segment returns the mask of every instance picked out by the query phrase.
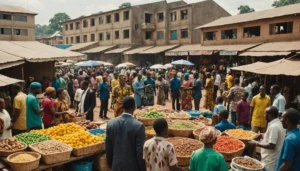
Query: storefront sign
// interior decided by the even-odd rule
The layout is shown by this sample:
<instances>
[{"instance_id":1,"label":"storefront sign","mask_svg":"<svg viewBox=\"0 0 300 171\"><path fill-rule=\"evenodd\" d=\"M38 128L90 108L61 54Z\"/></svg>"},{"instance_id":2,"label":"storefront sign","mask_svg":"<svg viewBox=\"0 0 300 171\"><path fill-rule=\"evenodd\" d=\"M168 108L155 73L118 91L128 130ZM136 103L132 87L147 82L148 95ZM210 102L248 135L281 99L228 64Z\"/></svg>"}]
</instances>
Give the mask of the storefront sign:
<instances>
[{"instance_id":1,"label":"storefront sign","mask_svg":"<svg viewBox=\"0 0 300 171\"><path fill-rule=\"evenodd\" d=\"M238 51L220 51L219 55L224 56L234 56L238 54Z\"/></svg>"},{"instance_id":2,"label":"storefront sign","mask_svg":"<svg viewBox=\"0 0 300 171\"><path fill-rule=\"evenodd\" d=\"M165 52L165 56L188 56L188 52L184 51L180 51L176 52L175 51L173 52Z\"/></svg>"},{"instance_id":3,"label":"storefront sign","mask_svg":"<svg viewBox=\"0 0 300 171\"><path fill-rule=\"evenodd\" d=\"M193 56L204 55L212 55L213 51L201 50L192 50L194 51L189 51L189 55Z\"/></svg>"}]
</instances>

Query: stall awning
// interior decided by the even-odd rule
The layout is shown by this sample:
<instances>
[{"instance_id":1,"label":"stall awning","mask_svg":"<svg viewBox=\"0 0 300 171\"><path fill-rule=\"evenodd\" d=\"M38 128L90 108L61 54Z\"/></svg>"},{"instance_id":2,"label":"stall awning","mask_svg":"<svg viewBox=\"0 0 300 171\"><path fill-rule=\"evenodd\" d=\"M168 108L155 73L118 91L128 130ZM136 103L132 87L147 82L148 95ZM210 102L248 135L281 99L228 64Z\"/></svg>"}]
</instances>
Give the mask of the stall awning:
<instances>
[{"instance_id":1,"label":"stall awning","mask_svg":"<svg viewBox=\"0 0 300 171\"><path fill-rule=\"evenodd\" d=\"M91 46L99 43L97 42L90 42L86 43L82 43L74 44L70 47L66 49L72 51L77 51L85 48L89 46Z\"/></svg>"},{"instance_id":2,"label":"stall awning","mask_svg":"<svg viewBox=\"0 0 300 171\"><path fill-rule=\"evenodd\" d=\"M19 57L17 57L8 53L1 51L0 52L0 69L10 68L11 67L23 64L24 63L24 59Z\"/></svg>"},{"instance_id":3,"label":"stall awning","mask_svg":"<svg viewBox=\"0 0 300 171\"><path fill-rule=\"evenodd\" d=\"M105 51L114 47L116 46L114 45L112 46L101 46L87 50L82 52L83 53L88 54L95 53L99 53Z\"/></svg>"},{"instance_id":4,"label":"stall awning","mask_svg":"<svg viewBox=\"0 0 300 171\"><path fill-rule=\"evenodd\" d=\"M34 41L0 41L0 51L22 59L31 62L46 62L50 61L63 60L75 58L79 58L85 55L83 55L83 54L60 49L47 45Z\"/></svg>"},{"instance_id":5,"label":"stall awning","mask_svg":"<svg viewBox=\"0 0 300 171\"><path fill-rule=\"evenodd\" d=\"M252 52L287 52L300 51L300 41L288 41L286 42L271 42L262 44L247 51Z\"/></svg>"},{"instance_id":6,"label":"stall awning","mask_svg":"<svg viewBox=\"0 0 300 171\"><path fill-rule=\"evenodd\" d=\"M268 63L262 62L255 62L257 63L247 64L249 65L244 65L236 67L231 68L231 70L235 70L240 71L250 72L255 70L263 68L268 65Z\"/></svg>"},{"instance_id":7,"label":"stall awning","mask_svg":"<svg viewBox=\"0 0 300 171\"><path fill-rule=\"evenodd\" d=\"M112 54L121 53L131 48L132 47L127 47L123 48L119 48L105 52L105 54Z\"/></svg>"},{"instance_id":8,"label":"stall awning","mask_svg":"<svg viewBox=\"0 0 300 171\"><path fill-rule=\"evenodd\" d=\"M140 52L138 53L141 54L155 54L167 51L168 50L178 47L180 45L167 45L165 46L156 46L150 49Z\"/></svg>"},{"instance_id":9,"label":"stall awning","mask_svg":"<svg viewBox=\"0 0 300 171\"><path fill-rule=\"evenodd\" d=\"M0 74L0 87L6 86L17 83L22 82L23 82L25 81L13 78L8 77Z\"/></svg>"},{"instance_id":10,"label":"stall awning","mask_svg":"<svg viewBox=\"0 0 300 171\"><path fill-rule=\"evenodd\" d=\"M165 52L165 56L186 56L190 53L188 52L195 51L196 51L200 49L201 47L201 45L199 44L195 44L191 45L184 45L169 51Z\"/></svg>"},{"instance_id":11,"label":"stall awning","mask_svg":"<svg viewBox=\"0 0 300 171\"><path fill-rule=\"evenodd\" d=\"M144 46L146 47L141 47L137 48L124 52L125 55L131 55L136 54L149 49L154 47L152 46Z\"/></svg>"},{"instance_id":12,"label":"stall awning","mask_svg":"<svg viewBox=\"0 0 300 171\"><path fill-rule=\"evenodd\" d=\"M239 55L240 56L245 56L256 57L271 56L286 56L292 53L290 52L245 52Z\"/></svg>"}]
</instances>

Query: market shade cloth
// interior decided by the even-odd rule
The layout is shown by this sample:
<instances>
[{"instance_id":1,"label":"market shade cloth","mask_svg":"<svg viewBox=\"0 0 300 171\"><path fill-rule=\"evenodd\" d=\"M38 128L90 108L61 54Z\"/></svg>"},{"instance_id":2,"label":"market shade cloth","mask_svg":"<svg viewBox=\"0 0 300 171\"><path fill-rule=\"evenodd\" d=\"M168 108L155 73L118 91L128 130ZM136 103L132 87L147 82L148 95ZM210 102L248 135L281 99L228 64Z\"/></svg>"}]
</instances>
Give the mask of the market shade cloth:
<instances>
[{"instance_id":1,"label":"market shade cloth","mask_svg":"<svg viewBox=\"0 0 300 171\"><path fill-rule=\"evenodd\" d=\"M56 66L58 67L59 66L69 66L74 64L70 63L64 62L60 62L55 65Z\"/></svg>"},{"instance_id":2,"label":"market shade cloth","mask_svg":"<svg viewBox=\"0 0 300 171\"><path fill-rule=\"evenodd\" d=\"M178 61L174 61L170 64L175 65L182 65L193 66L195 65L191 62L184 60L176 60Z\"/></svg>"},{"instance_id":3,"label":"market shade cloth","mask_svg":"<svg viewBox=\"0 0 300 171\"><path fill-rule=\"evenodd\" d=\"M113 64L108 62L103 62L104 66L113 66Z\"/></svg>"},{"instance_id":4,"label":"market shade cloth","mask_svg":"<svg viewBox=\"0 0 300 171\"><path fill-rule=\"evenodd\" d=\"M273 42L265 43L253 48L249 49L248 52L287 52L300 51L300 41L287 41L285 42Z\"/></svg>"},{"instance_id":5,"label":"market shade cloth","mask_svg":"<svg viewBox=\"0 0 300 171\"><path fill-rule=\"evenodd\" d=\"M173 65L169 63L164 65L164 66L168 68L172 68L173 66Z\"/></svg>"},{"instance_id":6,"label":"market shade cloth","mask_svg":"<svg viewBox=\"0 0 300 171\"><path fill-rule=\"evenodd\" d=\"M167 67L161 64L156 64L150 67L152 69L167 69Z\"/></svg>"},{"instance_id":7,"label":"market shade cloth","mask_svg":"<svg viewBox=\"0 0 300 171\"><path fill-rule=\"evenodd\" d=\"M290 5L261 11L244 14L236 15L235 16L223 17L207 24L197 27L196 29L213 27L238 23L242 23L259 20L264 19L279 17L290 15L299 14L300 12L300 4L296 4L294 5Z\"/></svg>"},{"instance_id":8,"label":"market shade cloth","mask_svg":"<svg viewBox=\"0 0 300 171\"><path fill-rule=\"evenodd\" d=\"M83 54L60 49L47 45L34 41L0 41L0 51L3 52L8 53L13 56L21 58L24 60L31 62L46 62L50 61L63 60L75 58L79 58L83 56Z\"/></svg>"},{"instance_id":9,"label":"market shade cloth","mask_svg":"<svg viewBox=\"0 0 300 171\"><path fill-rule=\"evenodd\" d=\"M115 45L111 46L101 46L87 50L82 52L83 53L89 54L90 53L99 53L107 50L111 48L115 47Z\"/></svg>"},{"instance_id":10,"label":"market shade cloth","mask_svg":"<svg viewBox=\"0 0 300 171\"><path fill-rule=\"evenodd\" d=\"M128 62L124 63L123 63L116 66L117 68L122 67L128 67L137 66L135 64Z\"/></svg>"},{"instance_id":11,"label":"market shade cloth","mask_svg":"<svg viewBox=\"0 0 300 171\"><path fill-rule=\"evenodd\" d=\"M249 65L244 65L236 67L231 68L231 70L243 71L248 72L255 71L255 70L263 68L269 64L262 62L255 62L257 63L247 64Z\"/></svg>"},{"instance_id":12,"label":"market shade cloth","mask_svg":"<svg viewBox=\"0 0 300 171\"><path fill-rule=\"evenodd\" d=\"M131 48L132 47L127 47L125 48L119 48L115 49L105 52L105 54L110 54L121 53Z\"/></svg>"},{"instance_id":13,"label":"market shade cloth","mask_svg":"<svg viewBox=\"0 0 300 171\"><path fill-rule=\"evenodd\" d=\"M290 52L245 52L239 55L240 56L247 56L256 57L271 56L286 56L292 53Z\"/></svg>"},{"instance_id":14,"label":"market shade cloth","mask_svg":"<svg viewBox=\"0 0 300 171\"><path fill-rule=\"evenodd\" d=\"M180 45L167 45L165 46L156 46L147 50L140 52L138 53L141 54L155 54L159 53L175 48L179 46Z\"/></svg>"},{"instance_id":15,"label":"market shade cloth","mask_svg":"<svg viewBox=\"0 0 300 171\"><path fill-rule=\"evenodd\" d=\"M11 67L23 64L24 62L23 58L17 57L15 56L2 51L0 51L0 69L10 68Z\"/></svg>"},{"instance_id":16,"label":"market shade cloth","mask_svg":"<svg viewBox=\"0 0 300 171\"><path fill-rule=\"evenodd\" d=\"M90 46L97 44L99 43L97 42L87 42L89 43L84 43L72 44L72 46L66 49L72 51L77 51L87 47Z\"/></svg>"},{"instance_id":17,"label":"market shade cloth","mask_svg":"<svg viewBox=\"0 0 300 171\"><path fill-rule=\"evenodd\" d=\"M149 49L153 47L154 46L147 46L145 47L141 47L129 50L123 53L126 55L129 55L136 54Z\"/></svg>"},{"instance_id":18,"label":"market shade cloth","mask_svg":"<svg viewBox=\"0 0 300 171\"><path fill-rule=\"evenodd\" d=\"M20 82L24 82L25 81L13 78L8 77L0 74L0 87L1 87L13 84Z\"/></svg>"},{"instance_id":19,"label":"market shade cloth","mask_svg":"<svg viewBox=\"0 0 300 171\"><path fill-rule=\"evenodd\" d=\"M86 67L93 67L101 65L102 65L104 64L99 61L94 61L90 60L88 61L81 62L76 64L77 66Z\"/></svg>"}]
</instances>

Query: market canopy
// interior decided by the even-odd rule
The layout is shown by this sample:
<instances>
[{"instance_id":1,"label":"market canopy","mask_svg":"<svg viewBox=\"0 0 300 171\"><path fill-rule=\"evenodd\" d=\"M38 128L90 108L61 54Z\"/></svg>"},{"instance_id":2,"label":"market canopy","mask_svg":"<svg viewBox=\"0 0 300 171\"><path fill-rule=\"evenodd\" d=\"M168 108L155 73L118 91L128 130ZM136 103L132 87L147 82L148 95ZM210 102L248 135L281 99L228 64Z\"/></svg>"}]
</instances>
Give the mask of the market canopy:
<instances>
[{"instance_id":1,"label":"market canopy","mask_svg":"<svg viewBox=\"0 0 300 171\"><path fill-rule=\"evenodd\" d=\"M83 53L88 54L95 53L99 53L105 51L114 47L116 46L114 45L110 46L101 46L90 49L82 52Z\"/></svg>"},{"instance_id":2,"label":"market canopy","mask_svg":"<svg viewBox=\"0 0 300 171\"><path fill-rule=\"evenodd\" d=\"M72 44L72 46L68 48L67 49L67 50L74 51L80 51L85 48L88 48L90 46L97 46L95 45L99 43L97 42L87 42L89 43L84 43Z\"/></svg>"},{"instance_id":3,"label":"market canopy","mask_svg":"<svg viewBox=\"0 0 300 171\"><path fill-rule=\"evenodd\" d=\"M178 47L180 45L166 45L164 46L156 46L147 50L140 52L138 53L141 54L155 54L167 51L168 50Z\"/></svg>"},{"instance_id":4,"label":"market canopy","mask_svg":"<svg viewBox=\"0 0 300 171\"><path fill-rule=\"evenodd\" d=\"M116 66L116 68L125 67L130 67L137 66L135 64L128 62L124 62L126 63L122 63Z\"/></svg>"},{"instance_id":5,"label":"market canopy","mask_svg":"<svg viewBox=\"0 0 300 171\"><path fill-rule=\"evenodd\" d=\"M245 52L239 55L240 56L248 56L255 57L270 56L286 56L291 54L291 52Z\"/></svg>"},{"instance_id":6,"label":"market canopy","mask_svg":"<svg viewBox=\"0 0 300 171\"><path fill-rule=\"evenodd\" d=\"M144 47L141 47L126 51L127 52L124 52L125 55L129 55L136 54L149 49L154 47L152 46L148 46Z\"/></svg>"},{"instance_id":7,"label":"market canopy","mask_svg":"<svg viewBox=\"0 0 300 171\"><path fill-rule=\"evenodd\" d=\"M161 64L156 64L154 65L153 65L149 68L154 69L167 69L167 67Z\"/></svg>"},{"instance_id":8,"label":"market canopy","mask_svg":"<svg viewBox=\"0 0 300 171\"><path fill-rule=\"evenodd\" d=\"M255 71L255 70L263 68L268 65L267 63L263 62L255 62L257 63L247 64L249 65L244 65L236 67L231 68L231 70L243 71L248 72Z\"/></svg>"},{"instance_id":9,"label":"market canopy","mask_svg":"<svg viewBox=\"0 0 300 171\"><path fill-rule=\"evenodd\" d=\"M289 52L300 51L300 41L285 41L283 42L273 42L265 43L255 47L248 50L248 52Z\"/></svg>"},{"instance_id":10,"label":"market canopy","mask_svg":"<svg viewBox=\"0 0 300 171\"><path fill-rule=\"evenodd\" d=\"M131 48L132 47L126 47L124 48L119 48L115 49L105 52L105 54L112 54L121 53Z\"/></svg>"},{"instance_id":11,"label":"market canopy","mask_svg":"<svg viewBox=\"0 0 300 171\"><path fill-rule=\"evenodd\" d=\"M23 58L17 57L8 53L1 51L0 52L0 69L10 68L11 67L23 64L24 62Z\"/></svg>"},{"instance_id":12,"label":"market canopy","mask_svg":"<svg viewBox=\"0 0 300 171\"><path fill-rule=\"evenodd\" d=\"M174 61L170 64L175 65L184 65L189 66L193 66L195 65L191 62L186 60L181 59L183 60L180 60Z\"/></svg>"},{"instance_id":13,"label":"market canopy","mask_svg":"<svg viewBox=\"0 0 300 171\"><path fill-rule=\"evenodd\" d=\"M0 74L0 87L6 86L17 83L22 82L23 82L25 81L13 78L8 77Z\"/></svg>"}]
</instances>

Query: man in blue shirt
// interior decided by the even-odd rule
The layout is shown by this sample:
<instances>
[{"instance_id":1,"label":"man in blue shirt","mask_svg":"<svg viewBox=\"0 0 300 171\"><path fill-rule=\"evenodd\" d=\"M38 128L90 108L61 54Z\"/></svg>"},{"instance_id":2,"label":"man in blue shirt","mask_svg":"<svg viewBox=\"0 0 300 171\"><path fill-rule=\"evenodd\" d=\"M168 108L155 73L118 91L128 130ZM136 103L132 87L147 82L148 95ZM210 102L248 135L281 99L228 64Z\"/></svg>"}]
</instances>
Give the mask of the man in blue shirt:
<instances>
[{"instance_id":1,"label":"man in blue shirt","mask_svg":"<svg viewBox=\"0 0 300 171\"><path fill-rule=\"evenodd\" d=\"M179 112L180 110L180 105L179 101L180 97L180 86L181 82L180 81L177 77L177 73L174 73L173 77L170 81L170 85L172 100L172 107L174 111L175 109L175 100L176 102L176 108Z\"/></svg>"},{"instance_id":2,"label":"man in blue shirt","mask_svg":"<svg viewBox=\"0 0 300 171\"><path fill-rule=\"evenodd\" d=\"M137 78L137 82L136 80L133 84L134 95L135 103L137 107L137 108L141 108L143 104L142 101L143 98L145 94L144 93L144 81L142 79L142 75L140 74L138 74Z\"/></svg>"},{"instance_id":3,"label":"man in blue shirt","mask_svg":"<svg viewBox=\"0 0 300 171\"><path fill-rule=\"evenodd\" d=\"M195 83L194 81L193 96L194 100L195 110L199 110L200 108L200 103L202 96L202 84L199 78L199 73L194 73L194 77Z\"/></svg>"},{"instance_id":4,"label":"man in blue shirt","mask_svg":"<svg viewBox=\"0 0 300 171\"><path fill-rule=\"evenodd\" d=\"M281 150L276 169L276 171L299 171L300 169L300 131L298 127L297 129L297 124L299 123L300 117L300 113L296 110L292 108L291 108L284 111L282 117L281 121L283 126L283 128L287 129L287 133Z\"/></svg>"},{"instance_id":5,"label":"man in blue shirt","mask_svg":"<svg viewBox=\"0 0 300 171\"><path fill-rule=\"evenodd\" d=\"M229 114L227 110L223 110L219 113L219 117L220 123L215 125L215 128L221 131L221 132L225 132L223 131L230 129L234 129L236 128L234 124L229 122L228 122L227 118L228 119Z\"/></svg>"},{"instance_id":6,"label":"man in blue shirt","mask_svg":"<svg viewBox=\"0 0 300 171\"><path fill-rule=\"evenodd\" d=\"M103 81L99 84L98 89L100 95L99 96L101 101L100 114L100 118L101 118L105 117L104 118L108 119L107 114L108 107L108 103L110 96L109 91L110 93L109 88L107 84L107 77L104 76L103 79Z\"/></svg>"}]
</instances>

